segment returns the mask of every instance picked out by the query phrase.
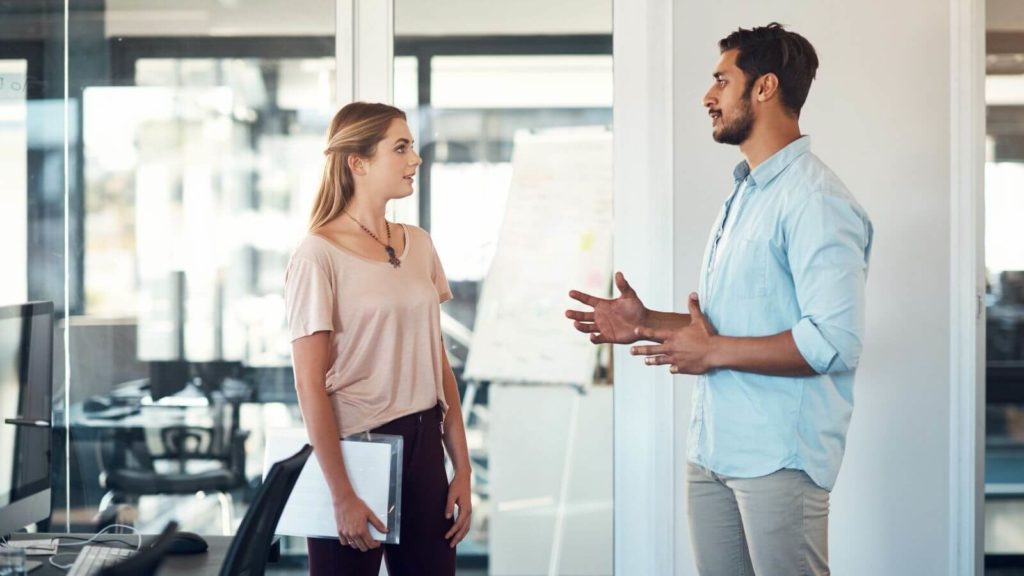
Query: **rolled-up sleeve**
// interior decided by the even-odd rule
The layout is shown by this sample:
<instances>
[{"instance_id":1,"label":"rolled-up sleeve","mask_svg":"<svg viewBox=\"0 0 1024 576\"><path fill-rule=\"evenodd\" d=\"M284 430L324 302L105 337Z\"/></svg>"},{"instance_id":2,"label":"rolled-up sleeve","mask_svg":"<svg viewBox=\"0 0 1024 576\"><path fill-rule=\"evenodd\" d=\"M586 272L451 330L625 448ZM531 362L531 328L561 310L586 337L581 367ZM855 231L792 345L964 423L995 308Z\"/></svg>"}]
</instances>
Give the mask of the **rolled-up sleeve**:
<instances>
[{"instance_id":1,"label":"rolled-up sleeve","mask_svg":"<svg viewBox=\"0 0 1024 576\"><path fill-rule=\"evenodd\" d=\"M867 215L847 196L817 191L805 200L787 222L788 258L794 282L801 318L791 330L798 349L810 367L820 374L853 370L857 365L862 351L865 313L865 288L873 231Z\"/></svg>"}]
</instances>

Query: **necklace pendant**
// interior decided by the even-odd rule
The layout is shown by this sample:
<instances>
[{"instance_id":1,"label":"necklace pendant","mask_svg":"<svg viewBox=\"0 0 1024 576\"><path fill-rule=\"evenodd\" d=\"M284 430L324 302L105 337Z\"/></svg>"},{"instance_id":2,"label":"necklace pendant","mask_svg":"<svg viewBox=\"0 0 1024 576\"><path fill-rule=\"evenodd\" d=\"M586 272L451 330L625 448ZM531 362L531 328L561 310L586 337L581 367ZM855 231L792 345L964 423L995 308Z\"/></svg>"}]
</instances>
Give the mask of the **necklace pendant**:
<instances>
[{"instance_id":1,"label":"necklace pendant","mask_svg":"<svg viewBox=\"0 0 1024 576\"><path fill-rule=\"evenodd\" d=\"M390 246L386 246L385 249L389 257L389 263L395 268L399 268L401 263L399 259L396 255L394 248Z\"/></svg>"}]
</instances>

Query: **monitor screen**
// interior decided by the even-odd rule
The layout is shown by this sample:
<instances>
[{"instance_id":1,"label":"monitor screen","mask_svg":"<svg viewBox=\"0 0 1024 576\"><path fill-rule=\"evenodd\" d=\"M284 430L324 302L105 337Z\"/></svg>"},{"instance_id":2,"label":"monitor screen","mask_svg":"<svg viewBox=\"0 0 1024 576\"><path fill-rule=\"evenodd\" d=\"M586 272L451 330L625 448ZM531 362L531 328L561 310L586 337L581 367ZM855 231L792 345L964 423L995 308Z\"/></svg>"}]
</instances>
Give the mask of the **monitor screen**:
<instances>
[{"instance_id":1,"label":"monitor screen","mask_svg":"<svg viewBox=\"0 0 1024 576\"><path fill-rule=\"evenodd\" d=\"M187 386L191 373L189 362L183 361L151 361L150 366L150 373L149 382L151 399L155 401L165 397L174 395L183 390Z\"/></svg>"},{"instance_id":2,"label":"monitor screen","mask_svg":"<svg viewBox=\"0 0 1024 576\"><path fill-rule=\"evenodd\" d=\"M53 305L49 302L0 307L0 536L49 517L50 511L50 473L53 348Z\"/></svg>"}]
</instances>

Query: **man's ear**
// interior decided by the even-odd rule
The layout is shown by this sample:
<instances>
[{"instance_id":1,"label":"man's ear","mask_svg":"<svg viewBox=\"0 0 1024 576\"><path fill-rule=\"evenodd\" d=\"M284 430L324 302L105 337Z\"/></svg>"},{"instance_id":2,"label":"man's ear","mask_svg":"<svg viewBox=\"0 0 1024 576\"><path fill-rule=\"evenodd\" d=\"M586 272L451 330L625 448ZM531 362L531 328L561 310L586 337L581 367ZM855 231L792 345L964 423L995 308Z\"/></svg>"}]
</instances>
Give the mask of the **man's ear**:
<instances>
[{"instance_id":1,"label":"man's ear","mask_svg":"<svg viewBox=\"0 0 1024 576\"><path fill-rule=\"evenodd\" d=\"M756 97L758 102L766 102L778 96L779 85L778 78L774 73L767 73L759 78L756 82L755 91Z\"/></svg>"}]
</instances>

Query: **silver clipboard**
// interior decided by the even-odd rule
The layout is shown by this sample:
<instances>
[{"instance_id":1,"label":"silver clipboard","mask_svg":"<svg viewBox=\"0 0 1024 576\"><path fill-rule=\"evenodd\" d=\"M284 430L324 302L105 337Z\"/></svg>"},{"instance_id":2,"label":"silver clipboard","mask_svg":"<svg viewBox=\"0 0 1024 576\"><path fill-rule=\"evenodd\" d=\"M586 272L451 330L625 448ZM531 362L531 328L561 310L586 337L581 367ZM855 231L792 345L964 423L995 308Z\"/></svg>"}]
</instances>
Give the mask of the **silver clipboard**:
<instances>
[{"instance_id":1,"label":"silver clipboard","mask_svg":"<svg viewBox=\"0 0 1024 576\"><path fill-rule=\"evenodd\" d=\"M398 544L400 535L403 440L401 436L363 432L342 439L340 443L347 473L358 496L364 499L377 516L383 520L386 516L387 534L382 534L370 525L369 529L373 538L387 544ZM323 514L324 510L333 510L331 494L316 456L308 460L285 506L275 532L280 535L322 538L338 538L337 527L332 513ZM309 441L304 427L271 430L267 437L264 462L264 478L273 463L288 457ZM344 457L345 452L367 455L367 451L355 449L361 442L387 446L387 456L375 450L371 460L381 468L360 469L361 458ZM368 484L382 488L383 474L387 474L386 501L382 496L382 490L373 489L369 500L366 492ZM383 462L389 462L387 471L383 470Z\"/></svg>"},{"instance_id":2,"label":"silver clipboard","mask_svg":"<svg viewBox=\"0 0 1024 576\"><path fill-rule=\"evenodd\" d=\"M367 431L343 438L342 442L363 442L385 444L390 445L391 464L390 468L391 472L388 492L387 527L388 531L382 541L387 544L399 544L400 538L401 505L404 439L401 435L380 434Z\"/></svg>"}]
</instances>

